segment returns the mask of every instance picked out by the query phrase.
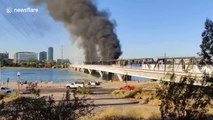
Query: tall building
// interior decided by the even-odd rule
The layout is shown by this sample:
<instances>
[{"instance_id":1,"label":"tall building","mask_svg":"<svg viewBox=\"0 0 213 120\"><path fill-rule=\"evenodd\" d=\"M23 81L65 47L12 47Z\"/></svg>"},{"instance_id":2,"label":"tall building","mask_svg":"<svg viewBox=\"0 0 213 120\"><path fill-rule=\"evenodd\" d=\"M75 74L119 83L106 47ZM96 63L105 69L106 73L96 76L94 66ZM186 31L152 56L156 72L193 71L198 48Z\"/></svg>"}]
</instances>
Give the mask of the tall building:
<instances>
[{"instance_id":1,"label":"tall building","mask_svg":"<svg viewBox=\"0 0 213 120\"><path fill-rule=\"evenodd\" d=\"M40 52L39 55L39 61L46 61L47 59L47 52L43 51L44 52Z\"/></svg>"},{"instance_id":2,"label":"tall building","mask_svg":"<svg viewBox=\"0 0 213 120\"><path fill-rule=\"evenodd\" d=\"M53 61L53 47L49 47L48 50L48 61Z\"/></svg>"},{"instance_id":3,"label":"tall building","mask_svg":"<svg viewBox=\"0 0 213 120\"><path fill-rule=\"evenodd\" d=\"M38 60L38 56L37 53L31 52L17 52L16 54L15 52L14 58L14 62L17 63L26 63L36 61Z\"/></svg>"},{"instance_id":4,"label":"tall building","mask_svg":"<svg viewBox=\"0 0 213 120\"><path fill-rule=\"evenodd\" d=\"M9 53L0 53L0 60L8 60L9 58Z\"/></svg>"}]
</instances>

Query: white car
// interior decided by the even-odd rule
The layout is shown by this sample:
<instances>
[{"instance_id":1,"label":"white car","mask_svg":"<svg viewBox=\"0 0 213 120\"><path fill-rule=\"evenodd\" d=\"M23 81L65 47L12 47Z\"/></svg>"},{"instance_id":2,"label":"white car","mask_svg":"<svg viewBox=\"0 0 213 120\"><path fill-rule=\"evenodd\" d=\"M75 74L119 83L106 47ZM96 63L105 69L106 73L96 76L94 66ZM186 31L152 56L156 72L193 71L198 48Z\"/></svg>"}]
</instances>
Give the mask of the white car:
<instances>
[{"instance_id":1,"label":"white car","mask_svg":"<svg viewBox=\"0 0 213 120\"><path fill-rule=\"evenodd\" d=\"M9 93L14 92L14 89L6 87L0 87L0 92L4 94L8 94Z\"/></svg>"},{"instance_id":2,"label":"white car","mask_svg":"<svg viewBox=\"0 0 213 120\"><path fill-rule=\"evenodd\" d=\"M95 85L100 85L100 82L93 81L89 81L88 85L97 86Z\"/></svg>"},{"instance_id":3,"label":"white car","mask_svg":"<svg viewBox=\"0 0 213 120\"><path fill-rule=\"evenodd\" d=\"M75 88L84 87L84 83L82 82L74 82L70 83L67 83L66 86L68 88Z\"/></svg>"}]
</instances>

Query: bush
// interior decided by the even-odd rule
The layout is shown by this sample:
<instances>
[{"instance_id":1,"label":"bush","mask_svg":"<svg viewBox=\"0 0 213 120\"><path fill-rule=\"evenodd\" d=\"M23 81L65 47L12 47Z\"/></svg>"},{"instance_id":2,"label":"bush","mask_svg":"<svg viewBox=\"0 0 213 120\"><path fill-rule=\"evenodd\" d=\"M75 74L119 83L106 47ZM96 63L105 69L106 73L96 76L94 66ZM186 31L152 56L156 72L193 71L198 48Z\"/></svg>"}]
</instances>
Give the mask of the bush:
<instances>
[{"instance_id":1,"label":"bush","mask_svg":"<svg viewBox=\"0 0 213 120\"><path fill-rule=\"evenodd\" d=\"M80 99L74 96L74 99L70 99L70 91L68 90L65 97L61 100L57 102L54 101L52 97L47 98L41 97L37 98L27 97L19 97L15 99L12 101L6 103L4 102L0 104L0 119L19 120L37 119L40 120L73 120L77 119L82 116L90 113L92 109L89 104L87 104L85 99Z\"/></svg>"},{"instance_id":2,"label":"bush","mask_svg":"<svg viewBox=\"0 0 213 120\"><path fill-rule=\"evenodd\" d=\"M134 96L135 98L136 99L143 99L143 94L142 93L138 93Z\"/></svg>"},{"instance_id":3,"label":"bush","mask_svg":"<svg viewBox=\"0 0 213 120\"><path fill-rule=\"evenodd\" d=\"M168 83L166 82L162 82L162 87L161 89L157 91L159 98L161 101L160 107L161 115L162 119L186 119L184 120L191 119L210 119L207 114L208 108L211 104L211 103L213 96L213 85L209 86L205 86L205 81L212 78L208 78L208 76L204 76L202 83L203 84L199 86L193 85L194 81L199 80L195 78L192 78L190 75L188 76L181 77L181 78L179 83L172 82Z\"/></svg>"},{"instance_id":4,"label":"bush","mask_svg":"<svg viewBox=\"0 0 213 120\"><path fill-rule=\"evenodd\" d=\"M92 91L88 88L85 87L81 88L77 88L77 91L75 91L79 94L92 94Z\"/></svg>"},{"instance_id":5,"label":"bush","mask_svg":"<svg viewBox=\"0 0 213 120\"><path fill-rule=\"evenodd\" d=\"M37 83L33 83L32 82L28 83L28 86L26 88L26 90L30 91L30 93L32 93L35 97L39 97L40 95L40 89L37 89Z\"/></svg>"},{"instance_id":6,"label":"bush","mask_svg":"<svg viewBox=\"0 0 213 120\"><path fill-rule=\"evenodd\" d=\"M98 114L95 118L92 118L92 120L145 120L143 119L152 120L160 120L160 112L159 110L155 111L147 109L141 108L143 109L127 108L126 108L122 110L123 109L114 108L110 107L112 108L107 108L107 109L99 113Z\"/></svg>"},{"instance_id":7,"label":"bush","mask_svg":"<svg viewBox=\"0 0 213 120\"><path fill-rule=\"evenodd\" d=\"M121 90L116 90L112 92L112 95L122 98L124 97L124 95L125 91Z\"/></svg>"},{"instance_id":8,"label":"bush","mask_svg":"<svg viewBox=\"0 0 213 120\"><path fill-rule=\"evenodd\" d=\"M150 100L150 98L149 97L145 99L143 103L144 104L148 104Z\"/></svg>"},{"instance_id":9,"label":"bush","mask_svg":"<svg viewBox=\"0 0 213 120\"><path fill-rule=\"evenodd\" d=\"M99 114L96 118L95 116L95 120L139 120L143 119L140 114L140 113L133 109L130 110L130 109L123 111L119 109L113 108L109 108Z\"/></svg>"},{"instance_id":10,"label":"bush","mask_svg":"<svg viewBox=\"0 0 213 120\"><path fill-rule=\"evenodd\" d=\"M1 91L0 94L0 100L4 98L5 96Z\"/></svg>"},{"instance_id":11,"label":"bush","mask_svg":"<svg viewBox=\"0 0 213 120\"><path fill-rule=\"evenodd\" d=\"M135 89L130 91L124 90L116 90L112 92L112 95L114 95L118 97L125 98L137 98L135 97L142 93L142 87L136 87Z\"/></svg>"}]
</instances>

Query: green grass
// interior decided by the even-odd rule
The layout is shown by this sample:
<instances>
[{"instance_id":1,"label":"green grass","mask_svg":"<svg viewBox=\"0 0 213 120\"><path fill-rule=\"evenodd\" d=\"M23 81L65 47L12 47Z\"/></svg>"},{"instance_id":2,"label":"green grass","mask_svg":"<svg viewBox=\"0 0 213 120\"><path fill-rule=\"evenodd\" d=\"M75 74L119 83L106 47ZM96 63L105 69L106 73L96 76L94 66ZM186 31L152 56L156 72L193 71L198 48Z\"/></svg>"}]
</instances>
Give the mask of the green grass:
<instances>
[{"instance_id":1,"label":"green grass","mask_svg":"<svg viewBox=\"0 0 213 120\"><path fill-rule=\"evenodd\" d=\"M9 102L14 100L22 96L20 94L16 92L13 92L9 94L2 100L5 102Z\"/></svg>"}]
</instances>

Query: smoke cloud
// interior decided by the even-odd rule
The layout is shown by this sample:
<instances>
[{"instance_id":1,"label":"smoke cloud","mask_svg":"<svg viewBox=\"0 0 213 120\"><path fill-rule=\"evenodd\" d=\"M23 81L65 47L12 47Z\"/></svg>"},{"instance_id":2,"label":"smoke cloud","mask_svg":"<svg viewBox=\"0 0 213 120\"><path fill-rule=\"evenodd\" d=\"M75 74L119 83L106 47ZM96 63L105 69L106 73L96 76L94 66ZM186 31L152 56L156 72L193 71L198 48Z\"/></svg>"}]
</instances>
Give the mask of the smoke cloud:
<instances>
[{"instance_id":1,"label":"smoke cloud","mask_svg":"<svg viewBox=\"0 0 213 120\"><path fill-rule=\"evenodd\" d=\"M117 36L115 32L115 23L109 19L109 15L107 12L103 11L98 11L97 7L95 5L92 0L37 0L34 2L38 3L42 2L46 2L48 7L49 13L53 18L57 21L63 22L65 26L70 32L70 33L74 39L74 40L78 42L80 47L84 49L85 59L88 63L89 62L100 60L105 60L118 59L119 57L122 53L120 43Z\"/></svg>"}]
</instances>

